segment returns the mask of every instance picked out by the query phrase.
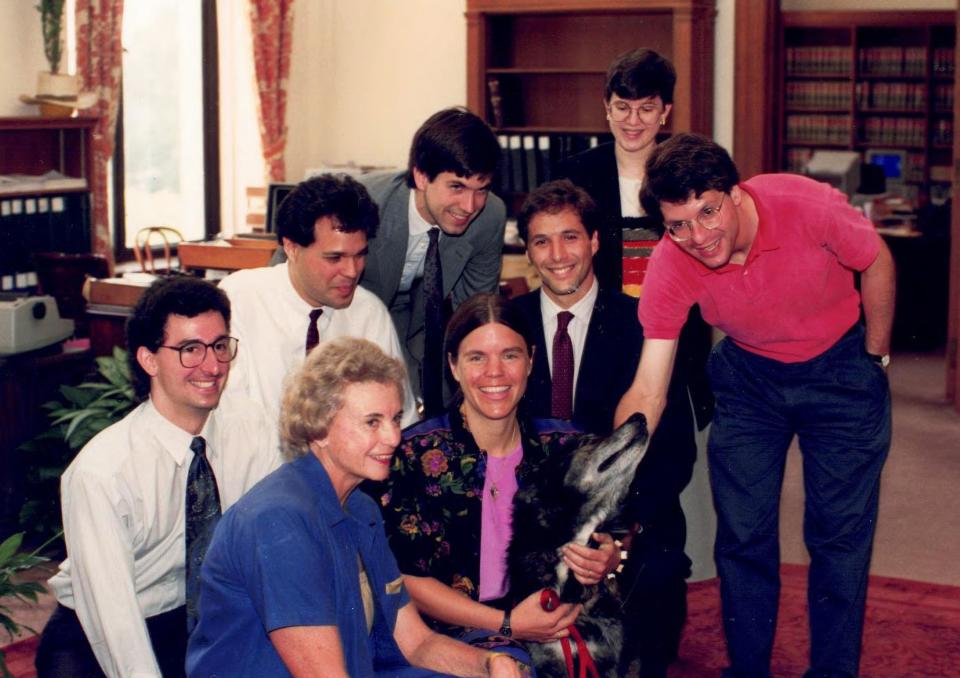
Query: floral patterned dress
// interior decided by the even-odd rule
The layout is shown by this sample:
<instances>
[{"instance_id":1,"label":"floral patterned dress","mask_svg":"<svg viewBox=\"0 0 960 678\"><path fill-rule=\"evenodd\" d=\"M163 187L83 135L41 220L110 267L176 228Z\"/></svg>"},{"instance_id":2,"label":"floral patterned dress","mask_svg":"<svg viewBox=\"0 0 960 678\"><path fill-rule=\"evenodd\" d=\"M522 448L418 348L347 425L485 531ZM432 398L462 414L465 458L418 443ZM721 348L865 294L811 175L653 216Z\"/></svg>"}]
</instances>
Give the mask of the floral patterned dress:
<instances>
[{"instance_id":1,"label":"floral patterned dress","mask_svg":"<svg viewBox=\"0 0 960 678\"><path fill-rule=\"evenodd\" d=\"M485 451L479 449L468 431L458 410L453 409L444 415L422 422L407 429L395 456L388 482L369 489L380 502L389 544L403 573L418 576L430 576L477 600L479 587L482 495L487 456ZM573 453L580 438L579 432L567 422L548 419L529 419L519 416L523 457L517 468L518 487L534 481L531 472L539 463L553 455ZM463 629L427 619L434 628L449 635L459 635Z\"/></svg>"}]
</instances>

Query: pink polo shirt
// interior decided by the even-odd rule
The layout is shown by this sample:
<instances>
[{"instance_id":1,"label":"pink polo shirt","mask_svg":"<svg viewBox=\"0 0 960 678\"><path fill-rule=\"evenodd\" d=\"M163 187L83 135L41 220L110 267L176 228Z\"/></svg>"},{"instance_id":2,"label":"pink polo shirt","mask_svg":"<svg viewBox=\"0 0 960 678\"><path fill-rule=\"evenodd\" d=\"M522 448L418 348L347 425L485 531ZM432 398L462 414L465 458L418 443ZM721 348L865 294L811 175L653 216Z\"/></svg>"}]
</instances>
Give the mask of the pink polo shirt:
<instances>
[{"instance_id":1,"label":"pink polo shirt","mask_svg":"<svg viewBox=\"0 0 960 678\"><path fill-rule=\"evenodd\" d=\"M677 339L692 304L699 304L704 320L726 333L740 348L785 363L801 362L816 357L832 346L860 317L860 296L854 286L853 271L863 271L873 263L879 253L880 239L872 223L850 205L844 195L828 185L795 174L761 174L739 185L755 202L759 218L757 233L744 265L728 264L713 271L691 256L668 237L663 238L652 254L637 312L646 338Z\"/></svg>"}]
</instances>

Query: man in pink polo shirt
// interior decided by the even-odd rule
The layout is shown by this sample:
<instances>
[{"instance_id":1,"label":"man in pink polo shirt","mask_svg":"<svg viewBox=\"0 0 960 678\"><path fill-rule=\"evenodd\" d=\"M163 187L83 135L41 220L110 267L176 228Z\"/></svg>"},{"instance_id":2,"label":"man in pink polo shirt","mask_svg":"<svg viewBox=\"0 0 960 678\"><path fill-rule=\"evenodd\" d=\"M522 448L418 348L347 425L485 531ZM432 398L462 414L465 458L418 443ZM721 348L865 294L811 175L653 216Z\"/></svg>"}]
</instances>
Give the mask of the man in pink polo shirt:
<instances>
[{"instance_id":1,"label":"man in pink polo shirt","mask_svg":"<svg viewBox=\"0 0 960 678\"><path fill-rule=\"evenodd\" d=\"M779 594L778 511L786 453L795 434L802 450L806 499L804 535L809 554L810 676L855 676L858 670L867 578L877 510L880 475L890 444L890 399L886 371L894 306L895 274L891 254L871 224L837 190L799 175L760 175L741 183L734 163L723 148L701 135L679 134L659 146L649 160L642 200L647 214L661 219L668 233L652 254L638 313L646 337L635 379L616 410L617 424L634 411L643 411L653 429L662 413L681 328L692 305L698 303L705 320L729 335L715 347L707 366L717 402L708 449L712 487L718 520L715 556L720 577L724 627L731 664L724 676L769 676ZM860 274L860 292L855 285L855 272Z\"/></svg>"}]
</instances>

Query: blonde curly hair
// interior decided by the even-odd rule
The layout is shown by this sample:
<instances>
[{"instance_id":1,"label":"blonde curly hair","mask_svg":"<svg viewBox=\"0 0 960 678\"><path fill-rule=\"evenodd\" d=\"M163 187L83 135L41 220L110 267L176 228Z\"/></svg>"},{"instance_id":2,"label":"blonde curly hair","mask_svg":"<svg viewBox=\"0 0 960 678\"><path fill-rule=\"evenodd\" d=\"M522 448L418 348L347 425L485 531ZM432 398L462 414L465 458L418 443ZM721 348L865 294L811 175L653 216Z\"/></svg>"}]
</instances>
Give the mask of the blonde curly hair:
<instances>
[{"instance_id":1,"label":"blonde curly hair","mask_svg":"<svg viewBox=\"0 0 960 678\"><path fill-rule=\"evenodd\" d=\"M376 345L368 340L351 337L342 337L319 344L310 354L300 369L291 375L286 384L282 400L279 428L284 455L289 462L308 453L310 441L324 438L333 419L343 404L343 393L350 384L372 382L395 385L402 400L406 373L404 365L399 360L389 357Z\"/></svg>"}]
</instances>

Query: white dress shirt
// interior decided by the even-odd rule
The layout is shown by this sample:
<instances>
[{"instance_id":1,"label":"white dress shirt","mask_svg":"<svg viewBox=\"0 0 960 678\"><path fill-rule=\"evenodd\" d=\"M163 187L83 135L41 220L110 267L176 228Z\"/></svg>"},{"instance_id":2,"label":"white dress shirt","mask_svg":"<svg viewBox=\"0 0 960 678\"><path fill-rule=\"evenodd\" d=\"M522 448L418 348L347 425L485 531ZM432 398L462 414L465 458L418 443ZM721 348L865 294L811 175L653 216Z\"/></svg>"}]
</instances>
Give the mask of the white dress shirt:
<instances>
[{"instance_id":1,"label":"white dress shirt","mask_svg":"<svg viewBox=\"0 0 960 678\"><path fill-rule=\"evenodd\" d=\"M408 243L400 283L398 289L402 292L408 292L417 278L423 277L426 253L429 245L429 238L428 234L431 228L439 228L430 224L420 215L415 202L415 190L410 188L408 204Z\"/></svg>"},{"instance_id":2,"label":"white dress shirt","mask_svg":"<svg viewBox=\"0 0 960 678\"><path fill-rule=\"evenodd\" d=\"M185 499L188 471L193 455L189 446L194 436L165 419L148 400L121 420L96 435L69 465L60 482L67 557L49 583L59 602L75 611L102 670L110 677L161 677L144 619L185 605ZM224 398L218 408L210 413L201 435L206 439L206 453L216 477L223 510L238 500L245 491L281 464L279 452L260 408L245 399Z\"/></svg>"},{"instance_id":3,"label":"white dress shirt","mask_svg":"<svg viewBox=\"0 0 960 678\"><path fill-rule=\"evenodd\" d=\"M227 387L227 393L239 393L262 405L273 423L278 421L283 388L286 377L305 361L305 343L311 307L294 289L289 277L288 263L275 266L236 271L219 283L230 299L232 312L230 333L239 340L238 354L232 365ZM342 336L364 338L376 344L387 354L403 362L403 356L393 323L385 306L374 294L358 286L350 306L342 309L323 308L318 324L320 342ZM403 424L407 425L418 420L415 403L408 378L404 386L404 407Z\"/></svg>"},{"instance_id":4,"label":"white dress shirt","mask_svg":"<svg viewBox=\"0 0 960 678\"><path fill-rule=\"evenodd\" d=\"M541 315L545 341L544 349L547 353L547 357L551 375L553 371L553 343L558 327L557 315L563 311L570 311L574 316L566 327L572 343L574 356L574 370L573 391L575 404L576 392L580 365L592 314L599 288L598 282L594 278L591 282L591 287L583 297L571 307L566 309L560 307L541 289L540 299Z\"/></svg>"}]
</instances>

